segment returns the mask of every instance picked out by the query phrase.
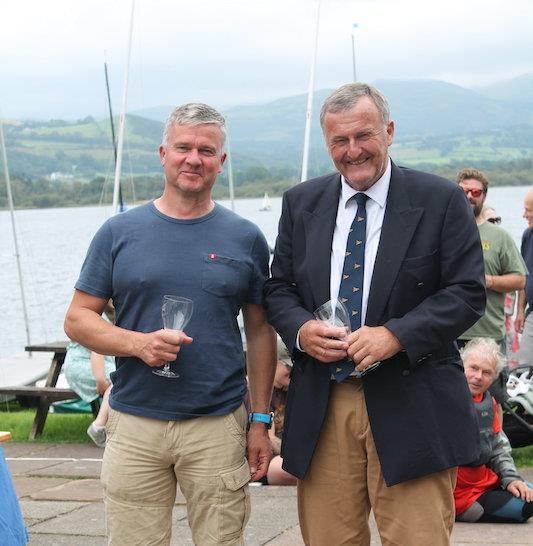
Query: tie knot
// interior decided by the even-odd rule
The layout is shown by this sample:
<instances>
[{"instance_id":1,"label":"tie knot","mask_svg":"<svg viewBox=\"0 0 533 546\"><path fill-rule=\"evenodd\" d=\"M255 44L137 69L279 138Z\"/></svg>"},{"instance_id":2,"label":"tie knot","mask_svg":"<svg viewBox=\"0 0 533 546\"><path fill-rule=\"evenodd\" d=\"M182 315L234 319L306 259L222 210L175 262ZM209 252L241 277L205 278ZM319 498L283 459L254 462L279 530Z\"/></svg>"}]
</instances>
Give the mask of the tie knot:
<instances>
[{"instance_id":1,"label":"tie knot","mask_svg":"<svg viewBox=\"0 0 533 546\"><path fill-rule=\"evenodd\" d=\"M367 201L369 198L369 196L364 193L359 193L355 194L354 198L358 205L359 206L365 206Z\"/></svg>"}]
</instances>

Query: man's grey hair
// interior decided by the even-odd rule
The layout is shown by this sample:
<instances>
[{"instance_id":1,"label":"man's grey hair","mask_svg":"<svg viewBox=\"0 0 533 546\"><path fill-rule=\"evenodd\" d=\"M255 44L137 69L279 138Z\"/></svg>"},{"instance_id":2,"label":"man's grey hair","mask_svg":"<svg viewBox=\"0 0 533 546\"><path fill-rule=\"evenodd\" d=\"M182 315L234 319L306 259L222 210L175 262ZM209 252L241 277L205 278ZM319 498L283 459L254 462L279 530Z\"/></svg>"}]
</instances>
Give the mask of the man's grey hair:
<instances>
[{"instance_id":1,"label":"man's grey hair","mask_svg":"<svg viewBox=\"0 0 533 546\"><path fill-rule=\"evenodd\" d=\"M373 101L381 115L384 124L389 123L390 117L390 109L386 98L379 90L369 84L361 83L350 83L340 87L327 97L322 106L320 113L320 123L323 131L324 127L325 116L329 113L337 113L349 110L363 97L368 97Z\"/></svg>"},{"instance_id":2,"label":"man's grey hair","mask_svg":"<svg viewBox=\"0 0 533 546\"><path fill-rule=\"evenodd\" d=\"M490 338L474 338L466 343L466 344L461 351L461 356L464 363L472 355L477 355L485 360L494 364L495 368L496 376L498 376L505 366L505 362L504 357L500 351L500 348L496 341Z\"/></svg>"},{"instance_id":3,"label":"man's grey hair","mask_svg":"<svg viewBox=\"0 0 533 546\"><path fill-rule=\"evenodd\" d=\"M224 148L226 137L225 118L215 109L203 103L188 103L177 107L171 112L166 121L163 134L162 145L166 147L168 144L168 134L173 125L191 125L214 124L220 128L222 135L222 144Z\"/></svg>"}]
</instances>

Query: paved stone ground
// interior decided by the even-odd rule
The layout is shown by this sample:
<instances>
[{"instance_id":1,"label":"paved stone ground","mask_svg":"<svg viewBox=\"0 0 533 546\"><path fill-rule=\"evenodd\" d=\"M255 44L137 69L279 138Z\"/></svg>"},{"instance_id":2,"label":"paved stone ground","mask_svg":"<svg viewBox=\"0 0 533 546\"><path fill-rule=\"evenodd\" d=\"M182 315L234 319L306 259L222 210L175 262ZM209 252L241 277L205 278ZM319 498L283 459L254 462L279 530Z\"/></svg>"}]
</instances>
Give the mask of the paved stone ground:
<instances>
[{"instance_id":1,"label":"paved stone ground","mask_svg":"<svg viewBox=\"0 0 533 546\"><path fill-rule=\"evenodd\" d=\"M30 546L102 546L106 544L102 492L98 478L103 450L90 445L21 443L6 443L3 447L13 478L31 540ZM296 509L296 492L294 487L251 486L252 514L246 530L246 546L303 546L298 524ZM491 524L455 524L452 542L454 546L524 546L533 545L533 520L523 525ZM193 545L187 523L184 497L179 493L174 510L172 544L176 546L188 546ZM377 546L381 543L375 526L372 522L372 546ZM525 478L533 482L533 468L521 472Z\"/></svg>"}]
</instances>

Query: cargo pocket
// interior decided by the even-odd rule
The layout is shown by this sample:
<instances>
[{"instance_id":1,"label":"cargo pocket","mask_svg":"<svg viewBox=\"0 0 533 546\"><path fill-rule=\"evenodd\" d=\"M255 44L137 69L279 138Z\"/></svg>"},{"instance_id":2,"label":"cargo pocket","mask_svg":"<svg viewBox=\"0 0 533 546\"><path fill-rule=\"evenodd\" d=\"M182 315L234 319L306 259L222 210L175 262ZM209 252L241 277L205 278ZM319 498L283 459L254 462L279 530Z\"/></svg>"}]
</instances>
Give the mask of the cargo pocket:
<instances>
[{"instance_id":1,"label":"cargo pocket","mask_svg":"<svg viewBox=\"0 0 533 546\"><path fill-rule=\"evenodd\" d=\"M221 493L220 520L219 536L221 544L227 543L230 544L241 536L243 532L250 515L250 503L248 486L251 476L248 463L245 459L242 465L234 470L220 475L223 485L223 489Z\"/></svg>"}]
</instances>

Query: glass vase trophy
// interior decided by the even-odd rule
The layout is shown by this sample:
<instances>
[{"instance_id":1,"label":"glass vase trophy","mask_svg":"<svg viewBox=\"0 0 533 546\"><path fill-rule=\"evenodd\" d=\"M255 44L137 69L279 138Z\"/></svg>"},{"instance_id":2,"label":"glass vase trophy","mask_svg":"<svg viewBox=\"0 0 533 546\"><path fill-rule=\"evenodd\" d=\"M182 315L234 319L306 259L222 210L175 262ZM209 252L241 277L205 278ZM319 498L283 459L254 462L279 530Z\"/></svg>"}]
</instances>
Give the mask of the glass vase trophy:
<instances>
[{"instance_id":1,"label":"glass vase trophy","mask_svg":"<svg viewBox=\"0 0 533 546\"><path fill-rule=\"evenodd\" d=\"M328 301L315 310L313 314L317 320L323 321L332 326L343 328L346 333L342 338L338 338L342 340L351 333L351 325L348 311L343 303L337 299L333 299ZM354 371L351 375L359 378L367 374L376 368L381 362L378 361L368 367L362 372Z\"/></svg>"},{"instance_id":2,"label":"glass vase trophy","mask_svg":"<svg viewBox=\"0 0 533 546\"><path fill-rule=\"evenodd\" d=\"M189 321L193 312L193 300L184 297L169 295L163 296L162 311L163 328L171 330L182 331ZM179 378L179 374L172 371L170 362L166 362L163 368L153 370L154 374L167 378L174 379Z\"/></svg>"}]
</instances>

